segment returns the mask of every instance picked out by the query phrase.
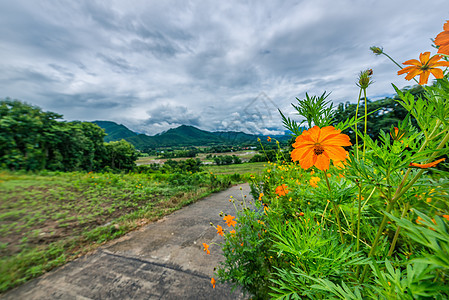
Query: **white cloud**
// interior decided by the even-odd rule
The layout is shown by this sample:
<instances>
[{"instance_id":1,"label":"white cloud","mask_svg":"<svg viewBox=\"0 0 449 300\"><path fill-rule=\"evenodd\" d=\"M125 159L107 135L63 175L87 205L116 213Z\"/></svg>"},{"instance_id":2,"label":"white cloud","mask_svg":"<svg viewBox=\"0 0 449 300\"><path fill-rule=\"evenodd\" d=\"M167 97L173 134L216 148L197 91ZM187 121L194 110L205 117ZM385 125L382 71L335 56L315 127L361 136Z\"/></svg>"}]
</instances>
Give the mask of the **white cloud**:
<instances>
[{"instance_id":1,"label":"white cloud","mask_svg":"<svg viewBox=\"0 0 449 300\"><path fill-rule=\"evenodd\" d=\"M430 0L424 5L418 0L376 0L358 1L344 0L262 1L243 3L239 1L210 2L164 1L89 1L63 2L50 0L34 2L22 0L18 1L1 1L0 6L0 75L1 97L17 98L64 115L67 119L90 120L104 119L122 123L137 131L153 134L185 122L207 130L222 130L231 126L236 130L270 133L282 128L276 108L292 114L290 103L309 94L321 94L325 91L332 92L330 98L337 102L356 101L357 93L355 83L358 72L371 67L374 71L374 83L368 92L371 98L393 93L391 82L399 86L411 85L396 74L397 68L384 57L376 57L368 51L371 45L379 45L400 62L417 57L420 52L431 50L430 39L442 30L442 25L448 17L447 0ZM273 102L267 107L251 104L263 93Z\"/></svg>"}]
</instances>

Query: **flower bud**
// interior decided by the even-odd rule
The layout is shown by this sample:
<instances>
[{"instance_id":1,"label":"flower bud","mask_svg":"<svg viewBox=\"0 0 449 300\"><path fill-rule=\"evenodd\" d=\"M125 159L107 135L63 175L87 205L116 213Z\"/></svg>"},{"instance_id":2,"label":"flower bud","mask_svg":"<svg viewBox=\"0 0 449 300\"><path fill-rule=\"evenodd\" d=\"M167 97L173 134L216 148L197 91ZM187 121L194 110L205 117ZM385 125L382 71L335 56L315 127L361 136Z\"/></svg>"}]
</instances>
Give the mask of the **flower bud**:
<instances>
[{"instance_id":1,"label":"flower bud","mask_svg":"<svg viewBox=\"0 0 449 300\"><path fill-rule=\"evenodd\" d=\"M364 71L361 71L359 75L359 79L357 85L358 86L363 89L369 88L367 87L371 84L372 84L373 81L371 79L372 73L373 75L373 71L372 69L368 69Z\"/></svg>"},{"instance_id":2,"label":"flower bud","mask_svg":"<svg viewBox=\"0 0 449 300\"><path fill-rule=\"evenodd\" d=\"M383 54L383 48L378 47L376 46L372 46L371 48L370 46L370 50L376 55L380 55Z\"/></svg>"}]
</instances>

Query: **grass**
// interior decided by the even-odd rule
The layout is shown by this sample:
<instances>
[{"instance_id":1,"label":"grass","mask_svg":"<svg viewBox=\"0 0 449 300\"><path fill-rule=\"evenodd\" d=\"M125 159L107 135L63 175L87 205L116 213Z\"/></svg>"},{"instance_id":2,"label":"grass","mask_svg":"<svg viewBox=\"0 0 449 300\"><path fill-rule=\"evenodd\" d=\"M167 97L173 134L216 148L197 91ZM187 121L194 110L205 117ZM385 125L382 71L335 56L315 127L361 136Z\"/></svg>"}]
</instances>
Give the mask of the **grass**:
<instances>
[{"instance_id":1,"label":"grass","mask_svg":"<svg viewBox=\"0 0 449 300\"><path fill-rule=\"evenodd\" d=\"M59 172L35 174L16 173L3 171L0 175L0 293L7 290L96 248L103 243L120 236L138 227L155 220L230 184L230 179L224 176L205 174L127 174L63 173Z\"/></svg>"},{"instance_id":2,"label":"grass","mask_svg":"<svg viewBox=\"0 0 449 300\"><path fill-rule=\"evenodd\" d=\"M266 162L258 162L254 163L247 163L227 165L204 165L203 167L206 171L211 172L215 174L234 174L236 173L241 175L250 174L261 174L265 168L267 164Z\"/></svg>"}]
</instances>

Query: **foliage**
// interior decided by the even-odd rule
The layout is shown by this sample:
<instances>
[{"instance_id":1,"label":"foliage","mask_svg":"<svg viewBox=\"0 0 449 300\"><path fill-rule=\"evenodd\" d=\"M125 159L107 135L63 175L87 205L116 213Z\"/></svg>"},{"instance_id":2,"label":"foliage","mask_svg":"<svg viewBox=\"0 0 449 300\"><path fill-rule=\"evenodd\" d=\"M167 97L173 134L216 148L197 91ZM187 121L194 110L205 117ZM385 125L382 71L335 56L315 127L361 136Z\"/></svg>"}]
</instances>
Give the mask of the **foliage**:
<instances>
[{"instance_id":1,"label":"foliage","mask_svg":"<svg viewBox=\"0 0 449 300\"><path fill-rule=\"evenodd\" d=\"M367 111L371 113L368 117L367 122L368 134L372 139L377 140L381 131L389 132L391 127L397 125L398 122L403 120L407 116L408 112L398 101L400 96L396 96L393 98L385 98L374 101L367 101ZM356 110L356 104L347 103L340 103L334 111L334 125L354 117ZM416 86L403 91L408 92L415 97L420 97L423 93L423 88L420 86ZM351 140L355 140L355 134L354 129L350 127L342 132L349 135ZM412 118L412 124L416 126L416 121ZM359 131L362 127L362 124L359 124ZM364 109L363 104L361 109Z\"/></svg>"},{"instance_id":2,"label":"foliage","mask_svg":"<svg viewBox=\"0 0 449 300\"><path fill-rule=\"evenodd\" d=\"M222 245L224 260L216 272L218 280L240 286L255 299L432 299L447 299L449 295L449 178L449 172L444 170L445 158L449 152L449 80L436 71L437 81L432 85L402 90L396 89L397 97L367 103L365 108L358 105L341 105L334 115L324 93L321 97L307 97L294 106L303 120L299 123L281 114L285 127L302 138L296 139L294 161L286 160L281 148L277 149L275 158L260 175L253 177L252 192L254 203L248 205L244 199L241 207L236 207L235 232L225 232ZM360 73L366 75L358 85L366 100L366 92L370 85L372 69ZM347 138L337 130L342 130L352 136L352 146L346 147L347 155L342 162L343 152L335 146L346 144ZM416 66L415 76L429 71L423 66ZM306 122L309 127L316 125L305 133L301 125ZM331 164L329 158L337 160ZM334 123L335 128L327 126Z\"/></svg>"},{"instance_id":3,"label":"foliage","mask_svg":"<svg viewBox=\"0 0 449 300\"><path fill-rule=\"evenodd\" d=\"M102 142L105 135L104 130L94 124L87 122L67 122L59 121L63 116L50 112L43 112L40 108L15 100L6 99L0 101L0 166L13 170L23 169L32 171L45 169L55 171L100 170L106 167L114 169L131 170L135 165L136 154L133 146L125 141L106 143Z\"/></svg>"},{"instance_id":4,"label":"foliage","mask_svg":"<svg viewBox=\"0 0 449 300\"><path fill-rule=\"evenodd\" d=\"M241 159L238 156L234 155L222 155L220 156L215 156L213 159L216 165L225 165L234 164L238 164L242 163Z\"/></svg>"}]
</instances>

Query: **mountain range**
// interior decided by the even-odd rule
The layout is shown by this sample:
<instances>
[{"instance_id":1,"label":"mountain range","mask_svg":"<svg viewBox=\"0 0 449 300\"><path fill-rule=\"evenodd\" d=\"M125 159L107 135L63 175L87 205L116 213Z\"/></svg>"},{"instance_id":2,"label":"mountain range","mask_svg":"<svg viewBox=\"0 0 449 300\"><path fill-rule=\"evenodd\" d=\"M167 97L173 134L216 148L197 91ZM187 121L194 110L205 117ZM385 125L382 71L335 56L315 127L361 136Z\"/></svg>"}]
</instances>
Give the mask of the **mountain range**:
<instances>
[{"instance_id":1,"label":"mountain range","mask_svg":"<svg viewBox=\"0 0 449 300\"><path fill-rule=\"evenodd\" d=\"M258 143L257 138L266 141L267 136L259 135L254 135L241 132L225 131L211 132L199 129L193 126L182 125L176 128L171 129L153 136L149 136L144 134L139 134L129 129L125 126L111 121L94 121L95 124L104 129L106 133L105 142L116 141L123 139L134 145L137 149L141 150L151 148L185 146L202 146L225 145L254 145ZM286 141L290 139L290 135L270 136L280 141Z\"/></svg>"}]
</instances>

